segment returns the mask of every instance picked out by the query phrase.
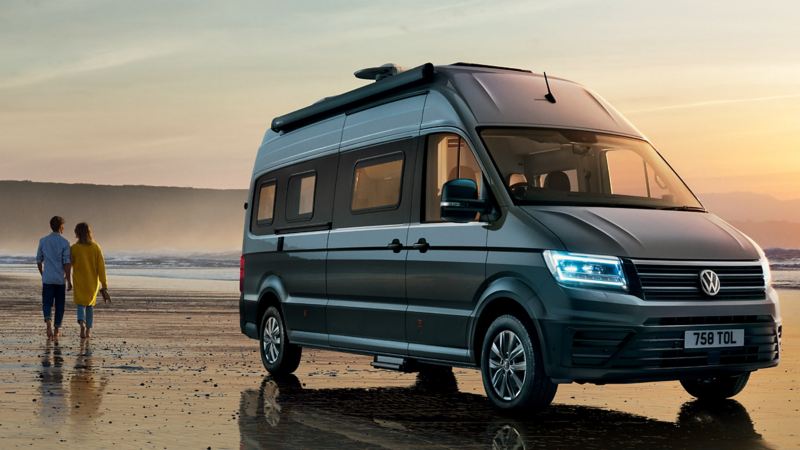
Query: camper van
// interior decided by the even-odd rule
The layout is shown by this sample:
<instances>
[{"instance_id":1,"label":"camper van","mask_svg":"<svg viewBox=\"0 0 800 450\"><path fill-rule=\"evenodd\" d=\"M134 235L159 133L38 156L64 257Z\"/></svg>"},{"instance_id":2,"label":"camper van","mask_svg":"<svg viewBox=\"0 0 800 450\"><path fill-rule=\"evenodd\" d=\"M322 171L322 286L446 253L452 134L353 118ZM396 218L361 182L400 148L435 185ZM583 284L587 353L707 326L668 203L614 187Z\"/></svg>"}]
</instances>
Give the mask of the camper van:
<instances>
[{"instance_id":1,"label":"camper van","mask_svg":"<svg viewBox=\"0 0 800 450\"><path fill-rule=\"evenodd\" d=\"M375 367L392 370L437 372L456 366L480 369L489 402L502 410L536 410L550 404L560 383L619 383L678 380L689 394L706 400L732 397L744 388L751 372L779 364L781 327L777 293L771 288L768 260L752 240L707 210L644 135L598 95L577 83L520 69L461 63L434 67L431 63L407 70L389 64L355 72L369 84L273 119L257 153L246 206L241 271L240 327L243 334L260 341L261 360L271 375L286 375L298 368L303 347L371 355Z\"/></svg>"}]
</instances>

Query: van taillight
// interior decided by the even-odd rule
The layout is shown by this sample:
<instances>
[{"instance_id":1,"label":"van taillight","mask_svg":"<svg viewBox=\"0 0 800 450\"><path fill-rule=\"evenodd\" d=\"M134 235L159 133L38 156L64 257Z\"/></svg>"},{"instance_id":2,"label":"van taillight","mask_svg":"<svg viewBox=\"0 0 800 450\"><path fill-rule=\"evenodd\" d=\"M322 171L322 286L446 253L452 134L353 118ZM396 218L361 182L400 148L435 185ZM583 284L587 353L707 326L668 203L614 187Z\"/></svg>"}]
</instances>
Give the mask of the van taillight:
<instances>
[{"instance_id":1,"label":"van taillight","mask_svg":"<svg viewBox=\"0 0 800 450\"><path fill-rule=\"evenodd\" d=\"M239 283L239 287L240 293L244 293L243 292L245 273L245 257L243 254L240 259L240 264Z\"/></svg>"}]
</instances>

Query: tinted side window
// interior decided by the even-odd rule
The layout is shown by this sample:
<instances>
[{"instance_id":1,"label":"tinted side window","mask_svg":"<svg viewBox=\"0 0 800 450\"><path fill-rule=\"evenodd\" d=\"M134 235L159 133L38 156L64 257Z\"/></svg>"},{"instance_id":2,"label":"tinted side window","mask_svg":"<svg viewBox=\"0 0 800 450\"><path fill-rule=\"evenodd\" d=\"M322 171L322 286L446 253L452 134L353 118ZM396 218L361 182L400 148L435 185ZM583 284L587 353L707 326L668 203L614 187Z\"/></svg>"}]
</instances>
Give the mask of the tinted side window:
<instances>
[{"instance_id":1,"label":"tinted side window","mask_svg":"<svg viewBox=\"0 0 800 450\"><path fill-rule=\"evenodd\" d=\"M341 153L336 187L333 226L336 228L362 226L399 224L408 223L410 219L411 205L415 161L419 139L415 137L371 146Z\"/></svg>"},{"instance_id":2,"label":"tinted side window","mask_svg":"<svg viewBox=\"0 0 800 450\"><path fill-rule=\"evenodd\" d=\"M427 137L426 162L425 207L424 221L429 222L436 222L441 221L440 208L442 186L448 181L459 178L466 178L474 180L478 186L479 194L482 190L482 176L480 168L474 155L465 140L456 134L435 134Z\"/></svg>"},{"instance_id":3,"label":"tinted side window","mask_svg":"<svg viewBox=\"0 0 800 450\"><path fill-rule=\"evenodd\" d=\"M316 172L308 172L301 174L294 175L289 178L287 193L286 214L287 221L304 221L309 220L313 217L315 192L316 188Z\"/></svg>"},{"instance_id":4,"label":"tinted side window","mask_svg":"<svg viewBox=\"0 0 800 450\"><path fill-rule=\"evenodd\" d=\"M394 154L363 159L357 162L355 166L351 205L351 212L360 213L379 210L396 209L400 204L404 158L402 151Z\"/></svg>"},{"instance_id":5,"label":"tinted side window","mask_svg":"<svg viewBox=\"0 0 800 450\"><path fill-rule=\"evenodd\" d=\"M273 234L275 225L282 219L281 214L276 214L278 206L281 204L280 198L281 192L279 176L276 172L271 172L261 176L256 180L251 201L250 229L253 234L260 235Z\"/></svg>"},{"instance_id":6,"label":"tinted side window","mask_svg":"<svg viewBox=\"0 0 800 450\"><path fill-rule=\"evenodd\" d=\"M251 233L257 235L281 234L325 229L331 227L335 186L339 159L338 154L324 156L278 169L261 176L256 181L252 199Z\"/></svg>"},{"instance_id":7,"label":"tinted side window","mask_svg":"<svg viewBox=\"0 0 800 450\"><path fill-rule=\"evenodd\" d=\"M274 179L261 184L258 190L257 211L257 222L260 224L269 224L273 223L275 202L276 184Z\"/></svg>"}]
</instances>

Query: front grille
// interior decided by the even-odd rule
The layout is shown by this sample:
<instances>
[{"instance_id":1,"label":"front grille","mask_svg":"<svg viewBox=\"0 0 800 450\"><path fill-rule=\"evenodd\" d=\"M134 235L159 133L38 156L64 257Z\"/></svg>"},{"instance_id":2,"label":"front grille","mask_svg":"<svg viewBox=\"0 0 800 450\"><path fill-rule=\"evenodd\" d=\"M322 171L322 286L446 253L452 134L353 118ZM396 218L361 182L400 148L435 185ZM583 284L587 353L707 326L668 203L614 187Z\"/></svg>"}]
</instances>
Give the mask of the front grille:
<instances>
[{"instance_id":1,"label":"front grille","mask_svg":"<svg viewBox=\"0 0 800 450\"><path fill-rule=\"evenodd\" d=\"M571 361L573 366L588 367L601 367L605 365L613 355L617 353L621 346L629 339L633 336L632 332L622 330L618 331L592 330L575 330L572 341Z\"/></svg>"},{"instance_id":2,"label":"front grille","mask_svg":"<svg viewBox=\"0 0 800 450\"><path fill-rule=\"evenodd\" d=\"M751 323L745 326L745 340L744 347L707 349L684 349L684 328L674 329L660 329L638 333L624 330L617 331L575 330L572 341L571 364L575 367L623 369L689 368L693 367L734 365L752 363L767 363L779 359L779 330L772 324Z\"/></svg>"},{"instance_id":3,"label":"front grille","mask_svg":"<svg viewBox=\"0 0 800 450\"><path fill-rule=\"evenodd\" d=\"M708 262L656 261L637 260L633 262L640 286L642 298L646 300L662 301L727 300L759 300L765 298L765 292L763 272L760 264L751 262L733 263ZM700 284L700 272L709 269L717 273L720 281L720 292L714 296L708 296L702 290Z\"/></svg>"},{"instance_id":4,"label":"front grille","mask_svg":"<svg viewBox=\"0 0 800 450\"><path fill-rule=\"evenodd\" d=\"M614 362L614 367L670 368L727 365L774 361L779 358L779 346L776 328L772 326L749 327L745 331L745 342L743 347L710 349L684 349L684 329L644 334L624 350Z\"/></svg>"},{"instance_id":5,"label":"front grille","mask_svg":"<svg viewBox=\"0 0 800 450\"><path fill-rule=\"evenodd\" d=\"M668 317L650 318L645 321L645 325L707 325L730 324L770 323L774 321L770 315L736 315L734 316L697 316L675 317Z\"/></svg>"}]
</instances>

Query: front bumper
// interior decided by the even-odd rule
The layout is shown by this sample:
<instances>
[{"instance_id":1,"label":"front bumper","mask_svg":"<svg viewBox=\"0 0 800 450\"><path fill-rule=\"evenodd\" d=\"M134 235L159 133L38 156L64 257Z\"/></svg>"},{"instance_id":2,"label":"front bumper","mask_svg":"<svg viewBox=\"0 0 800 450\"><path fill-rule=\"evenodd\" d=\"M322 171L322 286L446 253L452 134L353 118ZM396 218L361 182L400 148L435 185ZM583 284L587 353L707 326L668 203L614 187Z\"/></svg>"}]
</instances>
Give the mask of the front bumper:
<instances>
[{"instance_id":1,"label":"front bumper","mask_svg":"<svg viewBox=\"0 0 800 450\"><path fill-rule=\"evenodd\" d=\"M757 302L647 302L630 295L620 294L598 294L584 290L568 290L571 313L539 320L541 330L545 345L547 374L556 382L617 383L674 380L683 378L747 372L779 365L781 326L775 291L771 290L765 300ZM700 330L723 330L744 329L744 345L739 347L684 349L685 331Z\"/></svg>"}]
</instances>

